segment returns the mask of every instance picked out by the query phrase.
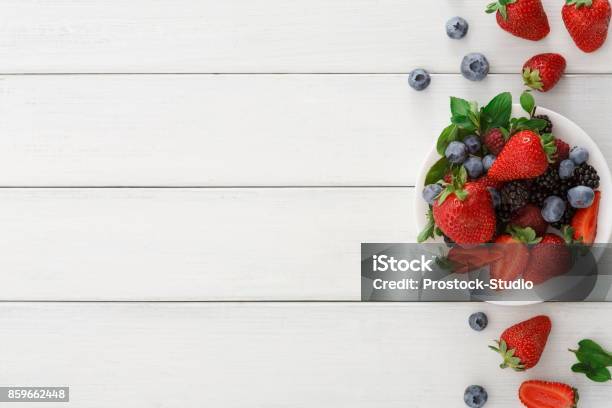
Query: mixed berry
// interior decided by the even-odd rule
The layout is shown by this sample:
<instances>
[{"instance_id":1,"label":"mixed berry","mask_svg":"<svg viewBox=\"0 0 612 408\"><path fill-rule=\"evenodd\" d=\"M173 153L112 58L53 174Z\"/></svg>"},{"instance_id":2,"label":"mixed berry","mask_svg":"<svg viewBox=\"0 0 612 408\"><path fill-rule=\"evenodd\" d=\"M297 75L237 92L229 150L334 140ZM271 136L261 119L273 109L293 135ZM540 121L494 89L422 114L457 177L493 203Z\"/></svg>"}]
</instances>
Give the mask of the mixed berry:
<instances>
[{"instance_id":1,"label":"mixed berry","mask_svg":"<svg viewBox=\"0 0 612 408\"><path fill-rule=\"evenodd\" d=\"M552 243L557 237L563 242L581 241L589 245L595 240L597 215L600 197L598 172L588 163L589 151L580 145L572 148L555 133L554 125L547 116L535 115L536 107L532 95L526 91L521 98L521 103L528 115L520 118L511 118L512 100L510 93L500 94L484 107L478 108L477 103L451 98L451 125L442 132L436 146L441 157L428 173L422 198L430 205L428 226L419 236L419 242L438 236L444 236L446 242L461 244L475 244L510 241L535 244L544 240Z\"/></svg>"}]
</instances>

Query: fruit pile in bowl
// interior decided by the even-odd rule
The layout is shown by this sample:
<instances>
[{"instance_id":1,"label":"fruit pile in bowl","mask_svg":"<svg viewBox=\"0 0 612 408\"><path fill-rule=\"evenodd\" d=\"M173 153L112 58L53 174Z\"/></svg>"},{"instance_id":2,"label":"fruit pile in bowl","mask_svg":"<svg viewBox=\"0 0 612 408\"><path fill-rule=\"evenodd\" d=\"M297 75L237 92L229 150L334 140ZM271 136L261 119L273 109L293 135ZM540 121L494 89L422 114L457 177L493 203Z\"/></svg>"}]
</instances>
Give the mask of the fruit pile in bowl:
<instances>
[{"instance_id":1,"label":"fruit pile in bowl","mask_svg":"<svg viewBox=\"0 0 612 408\"><path fill-rule=\"evenodd\" d=\"M417 223L422 230L418 237L419 242L444 239L447 243L466 244L480 244L492 242L520 242L532 244L543 240L550 243L581 242L587 244L609 241L612 231L610 213L600 210L609 208L609 201L604 192L611 185L610 173L605 159L593 141L576 125L563 116L536 106L534 98L528 91L521 95L521 105L513 105L511 93L502 93L480 109L477 103L453 97L451 101L451 124L443 130L437 142L435 151L428 157L416 188L423 193L417 198Z\"/></svg>"}]
</instances>

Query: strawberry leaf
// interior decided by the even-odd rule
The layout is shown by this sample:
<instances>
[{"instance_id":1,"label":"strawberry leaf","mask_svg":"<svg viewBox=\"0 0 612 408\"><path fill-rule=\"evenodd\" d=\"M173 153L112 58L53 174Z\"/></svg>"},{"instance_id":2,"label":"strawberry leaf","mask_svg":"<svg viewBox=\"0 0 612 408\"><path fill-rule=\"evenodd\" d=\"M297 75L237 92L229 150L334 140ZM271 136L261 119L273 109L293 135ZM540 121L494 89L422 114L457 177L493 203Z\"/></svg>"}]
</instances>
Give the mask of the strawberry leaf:
<instances>
[{"instance_id":1,"label":"strawberry leaf","mask_svg":"<svg viewBox=\"0 0 612 408\"><path fill-rule=\"evenodd\" d=\"M577 9L584 6L589 7L593 6L592 5L592 0L566 0L566 4L569 5L575 5Z\"/></svg>"},{"instance_id":2,"label":"strawberry leaf","mask_svg":"<svg viewBox=\"0 0 612 408\"><path fill-rule=\"evenodd\" d=\"M555 161L554 156L557 150L557 146L556 145L554 136L549 133L548 134L544 134L540 136L541 140L541 144L543 149L547 156L549 163L554 163Z\"/></svg>"},{"instance_id":3,"label":"strawberry leaf","mask_svg":"<svg viewBox=\"0 0 612 408\"><path fill-rule=\"evenodd\" d=\"M421 243L431 238L435 238L435 232L436 228L435 223L433 216L433 212L430 208L427 214L427 223L423 230L420 233L417 238L417 243Z\"/></svg>"},{"instance_id":4,"label":"strawberry leaf","mask_svg":"<svg viewBox=\"0 0 612 408\"><path fill-rule=\"evenodd\" d=\"M532 70L529 68L525 68L523 71L523 76L524 84L529 87L536 90L543 91L544 85L540 75L540 71L536 69Z\"/></svg>"}]
</instances>

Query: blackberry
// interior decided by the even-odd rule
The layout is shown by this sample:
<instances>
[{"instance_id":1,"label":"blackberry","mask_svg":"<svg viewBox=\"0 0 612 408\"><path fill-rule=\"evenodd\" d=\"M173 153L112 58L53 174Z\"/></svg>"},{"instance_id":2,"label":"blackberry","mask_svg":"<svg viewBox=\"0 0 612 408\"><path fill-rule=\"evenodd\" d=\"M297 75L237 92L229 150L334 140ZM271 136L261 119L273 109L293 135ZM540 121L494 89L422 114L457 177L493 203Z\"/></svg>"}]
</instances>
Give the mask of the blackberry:
<instances>
[{"instance_id":1,"label":"blackberry","mask_svg":"<svg viewBox=\"0 0 612 408\"><path fill-rule=\"evenodd\" d=\"M530 193L529 182L522 180L514 181L508 183L502 187L500 192L501 200L501 208L510 213L510 216L517 210L525 206L529 202Z\"/></svg>"},{"instance_id":2,"label":"blackberry","mask_svg":"<svg viewBox=\"0 0 612 408\"><path fill-rule=\"evenodd\" d=\"M542 134L551 133L552 133L553 127L553 125L550 119L547 115L534 115L533 118L536 119L541 119L547 122L547 126L541 131Z\"/></svg>"},{"instance_id":3,"label":"blackberry","mask_svg":"<svg viewBox=\"0 0 612 408\"><path fill-rule=\"evenodd\" d=\"M534 179L532 187L534 191L542 190L551 193L557 190L559 187L561 180L557 170L550 166L545 173L538 177Z\"/></svg>"},{"instance_id":4,"label":"blackberry","mask_svg":"<svg viewBox=\"0 0 612 408\"><path fill-rule=\"evenodd\" d=\"M576 167L573 178L573 186L577 186L580 185L589 187L593 189L598 189L600 182L600 178L596 170L590 165L586 163L584 163Z\"/></svg>"},{"instance_id":5,"label":"blackberry","mask_svg":"<svg viewBox=\"0 0 612 408\"><path fill-rule=\"evenodd\" d=\"M513 211L511 210L510 206L505 204L501 204L497 210L496 213L498 221L497 226L500 227L503 225L507 224L509 222L513 215Z\"/></svg>"},{"instance_id":6,"label":"blackberry","mask_svg":"<svg viewBox=\"0 0 612 408\"><path fill-rule=\"evenodd\" d=\"M562 217L558 222L551 224L554 228L556 228L560 230L564 225L570 225L573 217L577 210L572 207L571 206L567 200L565 200L566 205L566 209L565 212Z\"/></svg>"}]
</instances>

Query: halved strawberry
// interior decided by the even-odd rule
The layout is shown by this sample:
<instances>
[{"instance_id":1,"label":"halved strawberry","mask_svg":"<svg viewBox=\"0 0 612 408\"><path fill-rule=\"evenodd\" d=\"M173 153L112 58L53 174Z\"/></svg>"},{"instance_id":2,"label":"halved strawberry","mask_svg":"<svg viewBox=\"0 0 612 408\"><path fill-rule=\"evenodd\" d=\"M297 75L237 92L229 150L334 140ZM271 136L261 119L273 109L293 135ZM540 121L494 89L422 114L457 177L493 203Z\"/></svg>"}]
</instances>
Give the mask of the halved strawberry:
<instances>
[{"instance_id":1,"label":"halved strawberry","mask_svg":"<svg viewBox=\"0 0 612 408\"><path fill-rule=\"evenodd\" d=\"M589 245L594 243L597 233L597 229L598 215L601 198L601 192L597 191L595 193L595 198L593 203L590 207L578 210L572 219L571 224L574 230L574 240L580 240L585 244Z\"/></svg>"},{"instance_id":2,"label":"halved strawberry","mask_svg":"<svg viewBox=\"0 0 612 408\"><path fill-rule=\"evenodd\" d=\"M528 264L530 253L527 244L534 244L540 241L536 236L535 230L529 228L510 227L507 234L499 236L495 241L494 248L503 255L499 260L492 264L490 273L491 279L500 279L507 282L511 282L517 279L525 270Z\"/></svg>"},{"instance_id":3,"label":"halved strawberry","mask_svg":"<svg viewBox=\"0 0 612 408\"><path fill-rule=\"evenodd\" d=\"M575 408L579 398L577 390L566 384L555 382L549 382L537 380L530 380L522 383L519 389L519 398L523 405L529 408Z\"/></svg>"}]
</instances>

